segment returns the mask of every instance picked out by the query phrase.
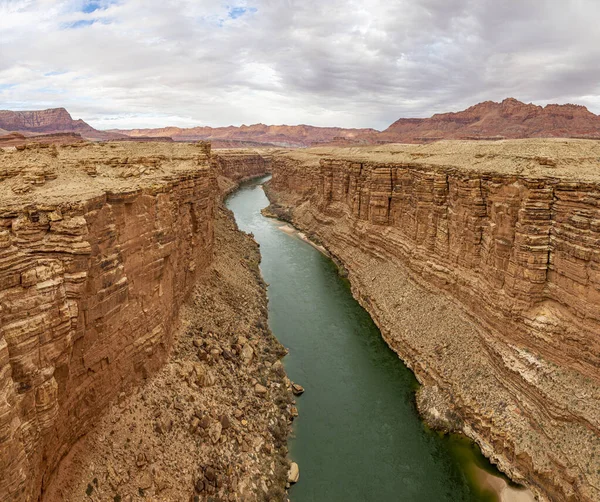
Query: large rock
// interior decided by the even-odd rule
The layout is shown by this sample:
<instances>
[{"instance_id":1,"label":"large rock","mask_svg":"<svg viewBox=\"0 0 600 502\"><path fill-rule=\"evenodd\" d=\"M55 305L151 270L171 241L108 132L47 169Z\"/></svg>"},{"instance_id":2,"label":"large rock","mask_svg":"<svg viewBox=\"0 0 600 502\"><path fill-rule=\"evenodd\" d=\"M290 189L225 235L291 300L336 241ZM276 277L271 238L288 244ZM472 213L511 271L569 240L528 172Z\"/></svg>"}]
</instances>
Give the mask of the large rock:
<instances>
[{"instance_id":1,"label":"large rock","mask_svg":"<svg viewBox=\"0 0 600 502\"><path fill-rule=\"evenodd\" d=\"M243 364L247 365L251 363L254 353L253 349L250 344L246 343L247 344L244 344L240 353L240 357L243 363Z\"/></svg>"},{"instance_id":2,"label":"large rock","mask_svg":"<svg viewBox=\"0 0 600 502\"><path fill-rule=\"evenodd\" d=\"M296 462L292 462L289 470L287 479L289 484L297 483L299 480L299 467L297 463Z\"/></svg>"}]
</instances>

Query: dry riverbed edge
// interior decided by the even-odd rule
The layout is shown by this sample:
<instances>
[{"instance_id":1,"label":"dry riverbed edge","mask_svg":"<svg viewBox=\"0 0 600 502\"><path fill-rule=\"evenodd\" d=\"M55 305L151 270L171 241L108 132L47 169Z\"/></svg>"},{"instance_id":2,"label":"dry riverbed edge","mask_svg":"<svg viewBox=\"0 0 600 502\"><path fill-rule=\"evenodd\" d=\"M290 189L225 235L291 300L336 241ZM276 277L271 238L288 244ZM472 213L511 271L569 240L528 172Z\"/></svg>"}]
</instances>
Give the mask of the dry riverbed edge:
<instances>
[{"instance_id":1,"label":"dry riverbed edge","mask_svg":"<svg viewBox=\"0 0 600 502\"><path fill-rule=\"evenodd\" d=\"M295 410L291 389L280 359L286 352L270 332L267 322L266 286L259 272L260 252L254 239L238 230L231 213L221 205L216 212L215 232L216 244L214 261L198 283L181 313L181 324L172 354L165 366L141 386L112 405L92 431L80 439L61 463L44 492L42 501L155 501L220 500L242 501L261 500L286 500L285 488L289 466L286 442Z\"/></svg>"}]
</instances>

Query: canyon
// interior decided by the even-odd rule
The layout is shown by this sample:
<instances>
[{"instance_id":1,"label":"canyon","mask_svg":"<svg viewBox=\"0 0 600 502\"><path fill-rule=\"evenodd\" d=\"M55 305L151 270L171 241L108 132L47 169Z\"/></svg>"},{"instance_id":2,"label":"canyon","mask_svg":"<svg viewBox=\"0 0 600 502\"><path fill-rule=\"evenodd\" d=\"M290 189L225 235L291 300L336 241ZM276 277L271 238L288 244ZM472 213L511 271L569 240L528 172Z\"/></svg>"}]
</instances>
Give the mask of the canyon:
<instances>
[{"instance_id":1,"label":"canyon","mask_svg":"<svg viewBox=\"0 0 600 502\"><path fill-rule=\"evenodd\" d=\"M285 450L291 395L279 358L285 353L266 327L266 291L258 270L259 253L255 242L237 231L230 214L221 207L221 198L241 179L264 173L269 161L250 153L246 156L211 155L210 144L136 143L79 144L62 146L36 144L0 151L0 428L0 499L5 500L82 500L84 493L93 500L130 500L133 493L161 494L161 500L181 500L194 493L239 493L244 500L265 498L271 489L283 493L287 469ZM241 461L250 448L257 450L253 462ZM270 475L259 487L255 483L270 470Z\"/></svg>"},{"instance_id":2,"label":"canyon","mask_svg":"<svg viewBox=\"0 0 600 502\"><path fill-rule=\"evenodd\" d=\"M418 409L429 424L442 430L459 431L475 440L487 456L516 482L526 484L541 500L593 501L600 499L600 375L598 371L600 320L600 174L598 170L599 142L559 139L510 141L443 141L428 145L389 145L347 148L317 148L273 154L268 194L272 204L267 213L287 220L328 250L350 281L354 295L371 314L389 346L408 364L422 385L417 394Z\"/></svg>"},{"instance_id":3,"label":"canyon","mask_svg":"<svg viewBox=\"0 0 600 502\"><path fill-rule=\"evenodd\" d=\"M289 221L327 251L350 281L353 294L370 314L388 345L413 371L421 385L416 395L419 412L432 428L468 435L511 479L528 487L542 500L594 501L600 499L600 196L600 142L571 139L440 141L433 144L211 150L210 143L83 141L61 145L38 143L0 148L0 468L0 499L10 501L132 500L147 496L169 501L218 497L229 500L284 500L289 465L286 442L296 410L290 382L280 361L287 352L268 330L266 286L259 269L260 250L251 235L240 233L221 201L243 181L272 172L272 180L264 187L272 203L264 213Z\"/></svg>"}]
</instances>

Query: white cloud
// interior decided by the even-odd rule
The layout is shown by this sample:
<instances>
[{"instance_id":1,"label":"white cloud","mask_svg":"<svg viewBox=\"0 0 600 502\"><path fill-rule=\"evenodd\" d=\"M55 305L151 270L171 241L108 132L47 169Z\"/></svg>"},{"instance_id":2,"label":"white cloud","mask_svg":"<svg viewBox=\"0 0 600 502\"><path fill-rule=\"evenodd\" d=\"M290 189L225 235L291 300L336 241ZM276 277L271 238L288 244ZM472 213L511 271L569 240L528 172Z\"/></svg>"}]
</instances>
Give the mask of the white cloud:
<instances>
[{"instance_id":1,"label":"white cloud","mask_svg":"<svg viewBox=\"0 0 600 502\"><path fill-rule=\"evenodd\" d=\"M427 116L440 111L457 110L486 99L500 100L508 96L541 104L552 102L579 102L600 113L600 34L595 25L600 16L600 3L594 0L396 0L329 0L241 0L234 3L205 0L0 0L0 108L35 109L61 105L98 128L179 125L223 125L261 122L383 128L401 116Z\"/></svg>"}]
</instances>

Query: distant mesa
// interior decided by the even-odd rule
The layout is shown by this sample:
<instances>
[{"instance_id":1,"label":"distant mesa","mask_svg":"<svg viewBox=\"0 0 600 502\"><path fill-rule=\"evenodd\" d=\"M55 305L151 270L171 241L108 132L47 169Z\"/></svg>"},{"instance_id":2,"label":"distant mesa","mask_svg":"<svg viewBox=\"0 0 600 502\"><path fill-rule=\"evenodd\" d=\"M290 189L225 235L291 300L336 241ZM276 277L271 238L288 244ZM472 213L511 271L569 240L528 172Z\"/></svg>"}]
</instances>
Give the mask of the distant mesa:
<instances>
[{"instance_id":1,"label":"distant mesa","mask_svg":"<svg viewBox=\"0 0 600 502\"><path fill-rule=\"evenodd\" d=\"M78 134L83 139L96 141L101 140L119 139L127 136L111 132L98 131L82 120L74 120L66 109L62 108L56 108L52 109L28 111L20 111L0 110L0 129L10 133L19 133L27 137L60 133L71 133Z\"/></svg>"},{"instance_id":2,"label":"distant mesa","mask_svg":"<svg viewBox=\"0 0 600 502\"><path fill-rule=\"evenodd\" d=\"M569 104L561 105L551 104L544 107L521 102L513 98L508 98L500 103L489 101L478 104L460 112L437 114L425 119L400 119L380 134L387 141L410 143L422 143L445 139L459 139L482 140L562 137L600 139L600 116L594 114L583 106Z\"/></svg>"},{"instance_id":3,"label":"distant mesa","mask_svg":"<svg viewBox=\"0 0 600 502\"><path fill-rule=\"evenodd\" d=\"M508 98L501 102L485 101L462 111L436 114L429 118L401 118L384 130L329 127L274 125L260 124L212 128L204 126L188 128L170 127L160 128L98 131L82 120L74 120L65 108L36 111L0 111L0 144L17 141L14 137L1 139L9 133L23 134L27 139L19 141L32 141L35 136L53 134L78 134L83 139L95 141L112 140L139 141L180 141L184 142L211 141L213 148L343 146L353 146L389 143L429 143L445 139L484 140L566 137L571 138L600 139L600 116L596 115L583 106L568 104L563 105L551 104L544 107L519 101L513 98ZM68 138L62 137L56 140L64 143Z\"/></svg>"},{"instance_id":4,"label":"distant mesa","mask_svg":"<svg viewBox=\"0 0 600 502\"><path fill-rule=\"evenodd\" d=\"M246 147L266 146L277 147L306 147L330 143L337 140L348 141L353 144L367 141L363 138L375 137L379 132L373 129L348 129L337 127L318 127L306 125L289 126L285 125L275 125L255 124L253 125L232 126L215 128L209 127L200 127L186 128L170 127L150 129L112 130L111 132L122 134L137 138L149 136L170 136L176 141L211 141L213 148Z\"/></svg>"}]
</instances>

